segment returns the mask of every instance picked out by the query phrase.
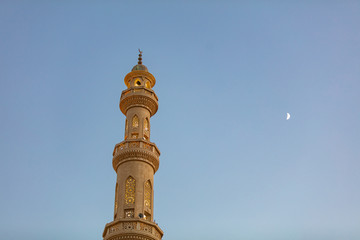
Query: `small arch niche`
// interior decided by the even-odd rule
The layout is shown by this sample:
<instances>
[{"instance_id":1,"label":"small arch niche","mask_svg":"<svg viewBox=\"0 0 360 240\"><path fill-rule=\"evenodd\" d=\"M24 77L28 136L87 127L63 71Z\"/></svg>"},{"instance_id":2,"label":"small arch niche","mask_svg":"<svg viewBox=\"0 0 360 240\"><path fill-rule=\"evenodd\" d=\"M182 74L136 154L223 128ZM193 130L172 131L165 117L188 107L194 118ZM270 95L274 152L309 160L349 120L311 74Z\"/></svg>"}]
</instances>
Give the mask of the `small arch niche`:
<instances>
[{"instance_id":1,"label":"small arch niche","mask_svg":"<svg viewBox=\"0 0 360 240\"><path fill-rule=\"evenodd\" d=\"M132 126L133 128L137 128L139 125L139 119L137 115L134 115L133 119L132 117Z\"/></svg>"},{"instance_id":2,"label":"small arch niche","mask_svg":"<svg viewBox=\"0 0 360 240\"><path fill-rule=\"evenodd\" d=\"M149 122L148 118L145 118L144 121L144 131L149 131Z\"/></svg>"},{"instance_id":3,"label":"small arch niche","mask_svg":"<svg viewBox=\"0 0 360 240\"><path fill-rule=\"evenodd\" d=\"M126 118L125 125L125 139L127 139L128 135L128 121Z\"/></svg>"},{"instance_id":4,"label":"small arch niche","mask_svg":"<svg viewBox=\"0 0 360 240\"><path fill-rule=\"evenodd\" d=\"M142 86L142 79L140 78L135 78L134 81L134 86Z\"/></svg>"},{"instance_id":5,"label":"small arch niche","mask_svg":"<svg viewBox=\"0 0 360 240\"><path fill-rule=\"evenodd\" d=\"M145 182L144 187L144 204L146 208L151 209L152 193L152 188L150 180L149 180Z\"/></svg>"},{"instance_id":6,"label":"small arch niche","mask_svg":"<svg viewBox=\"0 0 360 240\"><path fill-rule=\"evenodd\" d=\"M128 209L124 210L124 217L127 218L134 218L134 209Z\"/></svg>"},{"instance_id":7,"label":"small arch niche","mask_svg":"<svg viewBox=\"0 0 360 240\"><path fill-rule=\"evenodd\" d=\"M146 81L145 86L147 88L151 89L151 86L149 81Z\"/></svg>"},{"instance_id":8,"label":"small arch niche","mask_svg":"<svg viewBox=\"0 0 360 240\"><path fill-rule=\"evenodd\" d=\"M117 198L118 194L118 183L116 183L115 192L115 196L114 211L114 218L115 220L117 216L118 204L118 196Z\"/></svg>"},{"instance_id":9,"label":"small arch niche","mask_svg":"<svg viewBox=\"0 0 360 240\"><path fill-rule=\"evenodd\" d=\"M144 215L144 219L148 221L151 221L151 214L145 211Z\"/></svg>"},{"instance_id":10,"label":"small arch niche","mask_svg":"<svg viewBox=\"0 0 360 240\"><path fill-rule=\"evenodd\" d=\"M135 195L136 181L133 177L129 176L126 180L125 185L125 204L134 204L135 202Z\"/></svg>"}]
</instances>

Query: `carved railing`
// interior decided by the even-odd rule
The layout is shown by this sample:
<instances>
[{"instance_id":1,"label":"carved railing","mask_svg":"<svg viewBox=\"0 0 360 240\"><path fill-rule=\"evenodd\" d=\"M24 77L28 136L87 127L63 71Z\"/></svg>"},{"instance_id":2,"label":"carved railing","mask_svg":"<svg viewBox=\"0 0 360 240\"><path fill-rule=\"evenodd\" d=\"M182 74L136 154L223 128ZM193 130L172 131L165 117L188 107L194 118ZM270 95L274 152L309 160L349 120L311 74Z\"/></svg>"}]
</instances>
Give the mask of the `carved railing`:
<instances>
[{"instance_id":1,"label":"carved railing","mask_svg":"<svg viewBox=\"0 0 360 240\"><path fill-rule=\"evenodd\" d=\"M107 224L104 231L103 236L106 239L114 239L114 237L124 235L130 236L133 235L137 235L137 236L141 235L150 237L146 239L161 239L163 234L162 230L158 227L156 223L143 220L134 219L132 220L124 220L126 219L114 222Z\"/></svg>"},{"instance_id":2,"label":"carved railing","mask_svg":"<svg viewBox=\"0 0 360 240\"><path fill-rule=\"evenodd\" d=\"M117 144L116 144L113 152L113 156L114 156L119 152L127 149L134 148L138 148L145 149L156 154L158 156L160 156L160 152L155 143L147 142L149 141L139 140L126 140Z\"/></svg>"},{"instance_id":3,"label":"carved railing","mask_svg":"<svg viewBox=\"0 0 360 240\"><path fill-rule=\"evenodd\" d=\"M153 90L142 87L135 87L123 91L120 100L120 109L122 113L126 115L127 110L132 107L136 106L140 106L145 108L149 110L150 114L150 116L154 115L157 111L158 107L158 98L154 92Z\"/></svg>"},{"instance_id":4,"label":"carved railing","mask_svg":"<svg viewBox=\"0 0 360 240\"><path fill-rule=\"evenodd\" d=\"M147 95L153 97L158 101L158 98L154 91L143 87L134 87L136 88L132 88L124 90L121 95L121 99L122 99L128 95L132 93L141 94Z\"/></svg>"},{"instance_id":5,"label":"carved railing","mask_svg":"<svg viewBox=\"0 0 360 240\"><path fill-rule=\"evenodd\" d=\"M122 142L116 145L113 152L113 167L116 172L118 167L119 166L127 161L131 161L135 159L139 161L143 161L149 163L153 168L155 173L159 169L159 160L160 152L154 143L149 142L144 140L129 139Z\"/></svg>"}]
</instances>

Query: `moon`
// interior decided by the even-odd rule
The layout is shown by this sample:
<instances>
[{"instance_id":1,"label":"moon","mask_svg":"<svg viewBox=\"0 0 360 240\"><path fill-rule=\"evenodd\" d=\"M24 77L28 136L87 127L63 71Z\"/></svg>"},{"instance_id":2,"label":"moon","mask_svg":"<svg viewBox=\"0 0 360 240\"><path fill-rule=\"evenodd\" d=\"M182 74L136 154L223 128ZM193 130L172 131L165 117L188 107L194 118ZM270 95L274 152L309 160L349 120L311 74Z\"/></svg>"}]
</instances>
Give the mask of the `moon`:
<instances>
[{"instance_id":1,"label":"moon","mask_svg":"<svg viewBox=\"0 0 360 240\"><path fill-rule=\"evenodd\" d=\"M286 121L287 120L291 119L289 118L291 117L289 113L287 113Z\"/></svg>"}]
</instances>

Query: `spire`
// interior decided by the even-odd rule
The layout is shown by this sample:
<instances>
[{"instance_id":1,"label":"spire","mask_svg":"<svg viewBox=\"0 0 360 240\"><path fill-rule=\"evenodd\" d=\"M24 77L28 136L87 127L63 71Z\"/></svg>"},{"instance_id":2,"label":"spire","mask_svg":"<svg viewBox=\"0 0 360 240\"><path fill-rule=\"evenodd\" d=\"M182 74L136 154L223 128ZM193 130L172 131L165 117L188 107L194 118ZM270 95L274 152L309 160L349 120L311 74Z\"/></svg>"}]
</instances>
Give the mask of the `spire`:
<instances>
[{"instance_id":1,"label":"spire","mask_svg":"<svg viewBox=\"0 0 360 240\"><path fill-rule=\"evenodd\" d=\"M141 65L142 63L142 52L139 48L138 51L139 49L139 53L138 64Z\"/></svg>"},{"instance_id":2,"label":"spire","mask_svg":"<svg viewBox=\"0 0 360 240\"><path fill-rule=\"evenodd\" d=\"M148 72L148 70L146 66L142 64L142 54L143 52L139 49L138 48L139 53L138 62L138 64L133 67L132 70L132 71L139 70L145 71Z\"/></svg>"}]
</instances>

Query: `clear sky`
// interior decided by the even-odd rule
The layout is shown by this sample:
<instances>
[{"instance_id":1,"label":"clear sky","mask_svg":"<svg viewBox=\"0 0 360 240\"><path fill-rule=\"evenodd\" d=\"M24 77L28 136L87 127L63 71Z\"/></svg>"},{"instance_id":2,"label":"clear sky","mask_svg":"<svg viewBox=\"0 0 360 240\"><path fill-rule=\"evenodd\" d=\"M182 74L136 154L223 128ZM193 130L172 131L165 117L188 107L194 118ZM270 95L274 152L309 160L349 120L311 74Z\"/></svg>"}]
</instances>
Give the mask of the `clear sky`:
<instances>
[{"instance_id":1,"label":"clear sky","mask_svg":"<svg viewBox=\"0 0 360 240\"><path fill-rule=\"evenodd\" d=\"M1 1L0 5L0 148L1 156L0 179L0 238L10 240L70 240L74 239L99 240L106 223L112 220L116 175L111 165L113 146L123 140L125 119L118 107L121 91L125 89L123 78L137 62L138 47L143 50L143 62L157 79L155 90L159 98L159 111L151 120L152 140L161 150L160 167L155 176L155 220L164 231L164 240L196 239L201 240L360 240L360 10L360 1L104 1ZM286 122L286 112L292 115Z\"/></svg>"}]
</instances>

